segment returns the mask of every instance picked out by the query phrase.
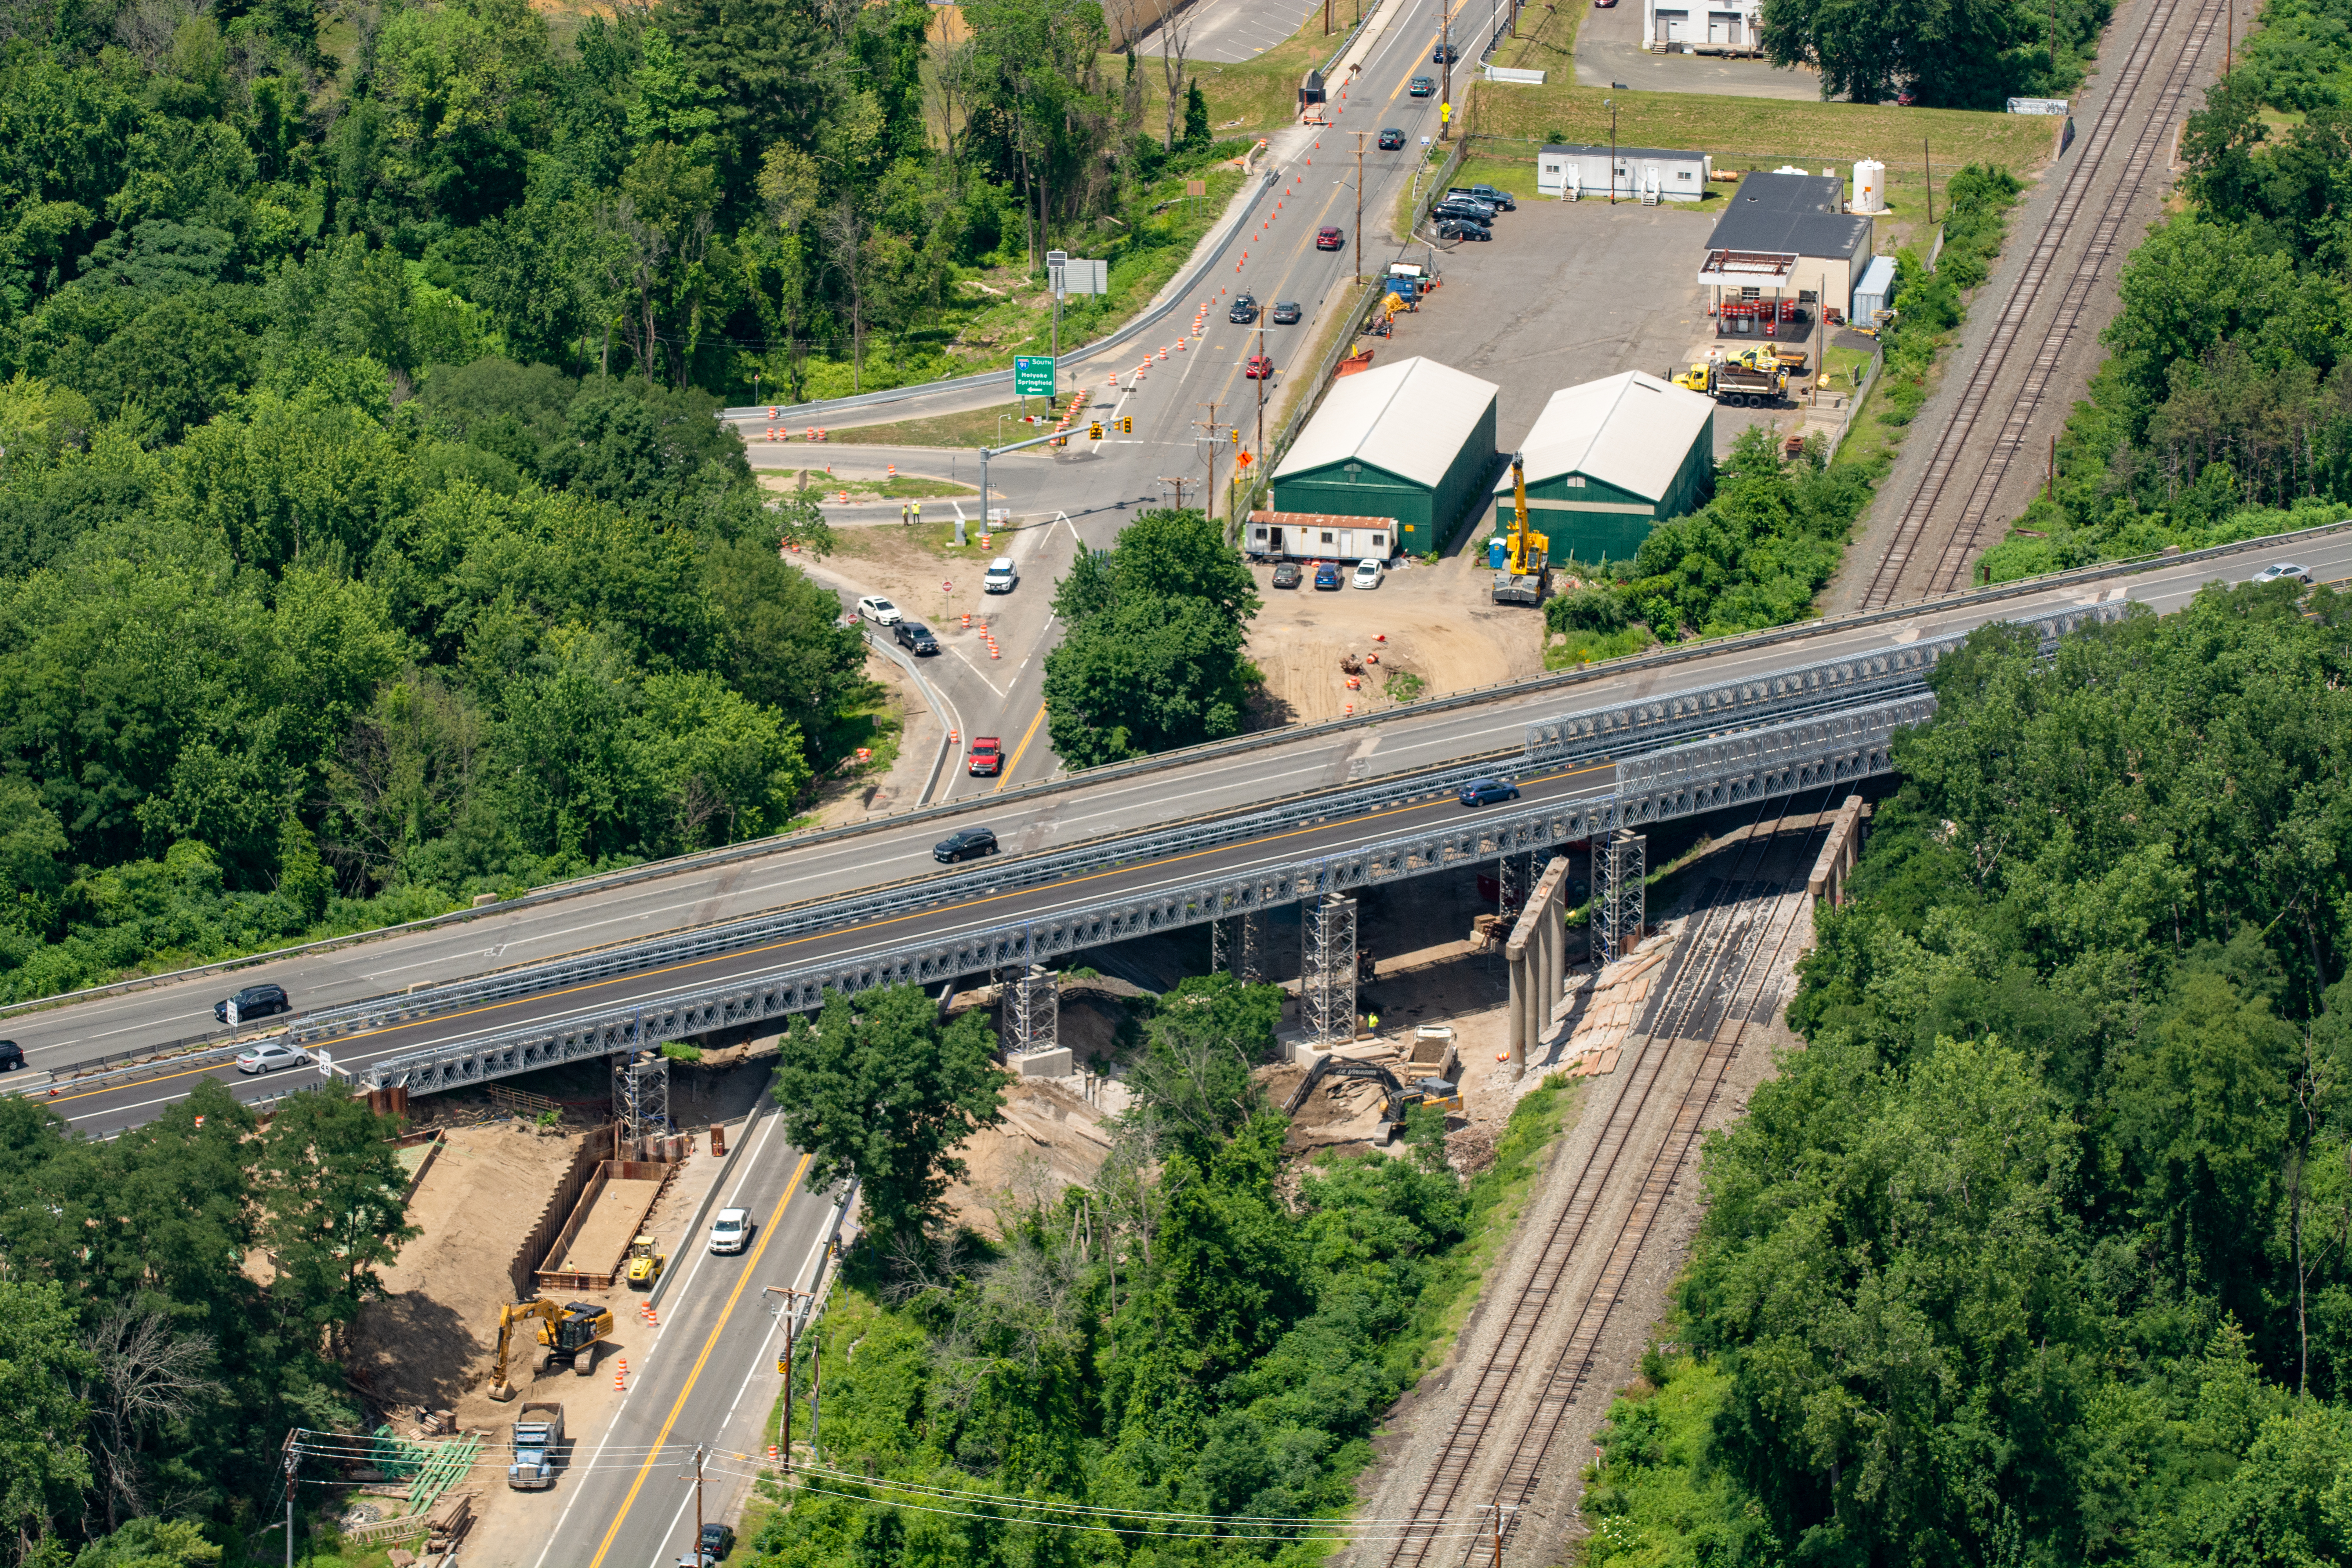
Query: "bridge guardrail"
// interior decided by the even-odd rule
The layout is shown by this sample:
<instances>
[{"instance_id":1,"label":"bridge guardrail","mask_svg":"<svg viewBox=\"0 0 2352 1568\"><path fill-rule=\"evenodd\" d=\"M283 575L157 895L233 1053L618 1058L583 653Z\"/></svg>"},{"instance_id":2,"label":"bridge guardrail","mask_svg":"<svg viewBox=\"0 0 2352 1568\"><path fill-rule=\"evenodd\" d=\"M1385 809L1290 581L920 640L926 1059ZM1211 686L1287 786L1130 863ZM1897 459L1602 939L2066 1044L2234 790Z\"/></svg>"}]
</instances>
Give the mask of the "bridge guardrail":
<instances>
[{"instance_id":1,"label":"bridge guardrail","mask_svg":"<svg viewBox=\"0 0 2352 1568\"><path fill-rule=\"evenodd\" d=\"M605 1007L379 1061L362 1072L370 1085L430 1092L814 1009L831 993L856 994L884 984L942 982L1310 898L1592 837L1617 826L1656 823L1787 793L1859 780L1890 768L1892 735L1932 714L1936 699L1922 691L1876 707L1820 714L1759 731L1706 740L1658 753L1645 773L1609 792L1506 812L1449 817L1362 844L1274 865L1208 873L1185 883L1098 900L1073 909L728 981L620 1007Z\"/></svg>"},{"instance_id":2,"label":"bridge guardrail","mask_svg":"<svg viewBox=\"0 0 2352 1568\"><path fill-rule=\"evenodd\" d=\"M1780 643L1796 642L1979 604L1988 604L2234 554L2281 549L2352 529L2351 517L2335 523L2169 555L2152 555L2095 564L1871 611L1661 647L1641 655L1430 697L1381 713L1260 731L1013 787L979 801L919 807L834 828L772 837L552 884L487 905L236 958L1 1005L0 1016L136 991L207 974L222 974L293 957L415 932L744 859L981 810L1001 810L1066 791L1378 725L1393 719L1449 711Z\"/></svg>"}]
</instances>

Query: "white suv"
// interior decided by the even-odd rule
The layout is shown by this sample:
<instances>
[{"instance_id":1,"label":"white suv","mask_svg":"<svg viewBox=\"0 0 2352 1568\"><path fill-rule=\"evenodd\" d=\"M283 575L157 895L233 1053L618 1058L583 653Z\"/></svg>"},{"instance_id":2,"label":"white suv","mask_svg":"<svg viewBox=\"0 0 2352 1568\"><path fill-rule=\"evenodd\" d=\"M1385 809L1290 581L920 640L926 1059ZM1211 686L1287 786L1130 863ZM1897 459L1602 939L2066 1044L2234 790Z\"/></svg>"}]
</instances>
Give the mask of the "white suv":
<instances>
[{"instance_id":1,"label":"white suv","mask_svg":"<svg viewBox=\"0 0 2352 1568\"><path fill-rule=\"evenodd\" d=\"M984 591L991 594L1011 593L1018 582L1018 571L1011 557L999 557L990 563L983 576Z\"/></svg>"},{"instance_id":2,"label":"white suv","mask_svg":"<svg viewBox=\"0 0 2352 1568\"><path fill-rule=\"evenodd\" d=\"M744 1251L752 1228L752 1219L749 1210L741 1207L730 1207L720 1210L712 1222L709 1245L713 1254L736 1254Z\"/></svg>"}]
</instances>

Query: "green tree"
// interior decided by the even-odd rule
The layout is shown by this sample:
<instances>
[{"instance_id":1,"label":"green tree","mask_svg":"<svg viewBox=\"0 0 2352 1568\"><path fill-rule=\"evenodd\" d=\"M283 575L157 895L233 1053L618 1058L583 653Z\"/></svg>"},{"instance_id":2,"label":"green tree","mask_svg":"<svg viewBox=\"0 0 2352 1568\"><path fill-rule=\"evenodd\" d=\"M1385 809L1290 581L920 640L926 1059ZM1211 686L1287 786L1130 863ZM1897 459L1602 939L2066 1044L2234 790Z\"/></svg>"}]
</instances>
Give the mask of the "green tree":
<instances>
[{"instance_id":1,"label":"green tree","mask_svg":"<svg viewBox=\"0 0 2352 1568\"><path fill-rule=\"evenodd\" d=\"M1252 669L1243 657L1241 633L1229 618L1210 602L1197 598L1122 599L1117 608L1071 629L1045 663L1045 699L1055 751L1072 767L1094 766L1228 737L1241 731Z\"/></svg>"},{"instance_id":2,"label":"green tree","mask_svg":"<svg viewBox=\"0 0 2352 1568\"><path fill-rule=\"evenodd\" d=\"M81 1438L88 1410L72 1391L73 1381L91 1372L90 1358L79 1343L74 1310L61 1284L0 1279L0 1408L7 1416L0 1426L0 1505L19 1561L28 1561L59 1519L75 1514L94 1477Z\"/></svg>"},{"instance_id":3,"label":"green tree","mask_svg":"<svg viewBox=\"0 0 2352 1568\"><path fill-rule=\"evenodd\" d=\"M387 1141L397 1129L393 1119L372 1113L365 1101L329 1084L286 1096L262 1133L256 1163L261 1198L260 1237L274 1256L280 1279L272 1292L289 1317L312 1335L350 1323L363 1302L383 1294L380 1268L394 1258L401 1245L421 1232L405 1219L406 1174Z\"/></svg>"},{"instance_id":4,"label":"green tree","mask_svg":"<svg viewBox=\"0 0 2352 1568\"><path fill-rule=\"evenodd\" d=\"M964 1163L950 1152L975 1131L999 1121L1004 1074L992 1063L992 1037L985 1013L971 1011L942 1025L936 1003L917 984L879 987L854 997L833 993L814 1018L797 1017L783 1037L774 1092L788 1139L812 1157L808 1181L817 1190L848 1176L858 1180L866 1209L883 1231L918 1232L931 1223L949 1182L963 1174Z\"/></svg>"}]
</instances>

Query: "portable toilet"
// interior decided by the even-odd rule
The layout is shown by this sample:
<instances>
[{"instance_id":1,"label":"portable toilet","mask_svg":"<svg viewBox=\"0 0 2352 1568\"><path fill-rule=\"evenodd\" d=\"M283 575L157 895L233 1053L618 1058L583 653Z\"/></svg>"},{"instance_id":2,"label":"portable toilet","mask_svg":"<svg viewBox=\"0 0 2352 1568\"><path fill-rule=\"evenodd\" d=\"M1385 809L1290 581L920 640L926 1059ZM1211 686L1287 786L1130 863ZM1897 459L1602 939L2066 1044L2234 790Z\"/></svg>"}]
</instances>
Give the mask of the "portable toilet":
<instances>
[{"instance_id":1,"label":"portable toilet","mask_svg":"<svg viewBox=\"0 0 2352 1568\"><path fill-rule=\"evenodd\" d=\"M1490 538L1487 552L1487 565L1490 570L1501 571L1507 567L1508 560L1508 542L1506 535L1499 532Z\"/></svg>"},{"instance_id":2,"label":"portable toilet","mask_svg":"<svg viewBox=\"0 0 2352 1568\"><path fill-rule=\"evenodd\" d=\"M1861 216L1884 213L1886 174L1885 163L1874 159L1864 159L1853 164L1853 191L1851 211Z\"/></svg>"}]
</instances>

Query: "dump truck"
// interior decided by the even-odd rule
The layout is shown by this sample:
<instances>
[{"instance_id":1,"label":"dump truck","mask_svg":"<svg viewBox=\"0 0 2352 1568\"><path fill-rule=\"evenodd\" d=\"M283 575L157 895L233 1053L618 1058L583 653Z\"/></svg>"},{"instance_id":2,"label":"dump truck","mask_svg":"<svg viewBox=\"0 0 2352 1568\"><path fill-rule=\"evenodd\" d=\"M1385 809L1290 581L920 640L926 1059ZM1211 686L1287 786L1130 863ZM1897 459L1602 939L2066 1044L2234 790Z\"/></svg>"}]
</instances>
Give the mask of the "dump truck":
<instances>
[{"instance_id":1,"label":"dump truck","mask_svg":"<svg viewBox=\"0 0 2352 1568\"><path fill-rule=\"evenodd\" d=\"M509 1469L509 1487L519 1489L544 1489L553 1486L558 1449L563 1439L563 1405L556 1402L527 1402L521 1405L511 1427L511 1460Z\"/></svg>"},{"instance_id":2,"label":"dump truck","mask_svg":"<svg viewBox=\"0 0 2352 1568\"><path fill-rule=\"evenodd\" d=\"M1497 604L1540 605L1549 587L1548 536L1530 531L1522 453L1514 453L1511 459L1515 508L1513 528L1499 541L1504 546L1501 564L1493 571L1492 600Z\"/></svg>"},{"instance_id":3,"label":"dump truck","mask_svg":"<svg viewBox=\"0 0 2352 1568\"><path fill-rule=\"evenodd\" d=\"M1729 361L1694 363L1686 372L1674 378L1676 385L1711 396L1727 406L1774 406L1785 398L1789 374L1784 370L1765 370Z\"/></svg>"}]
</instances>

